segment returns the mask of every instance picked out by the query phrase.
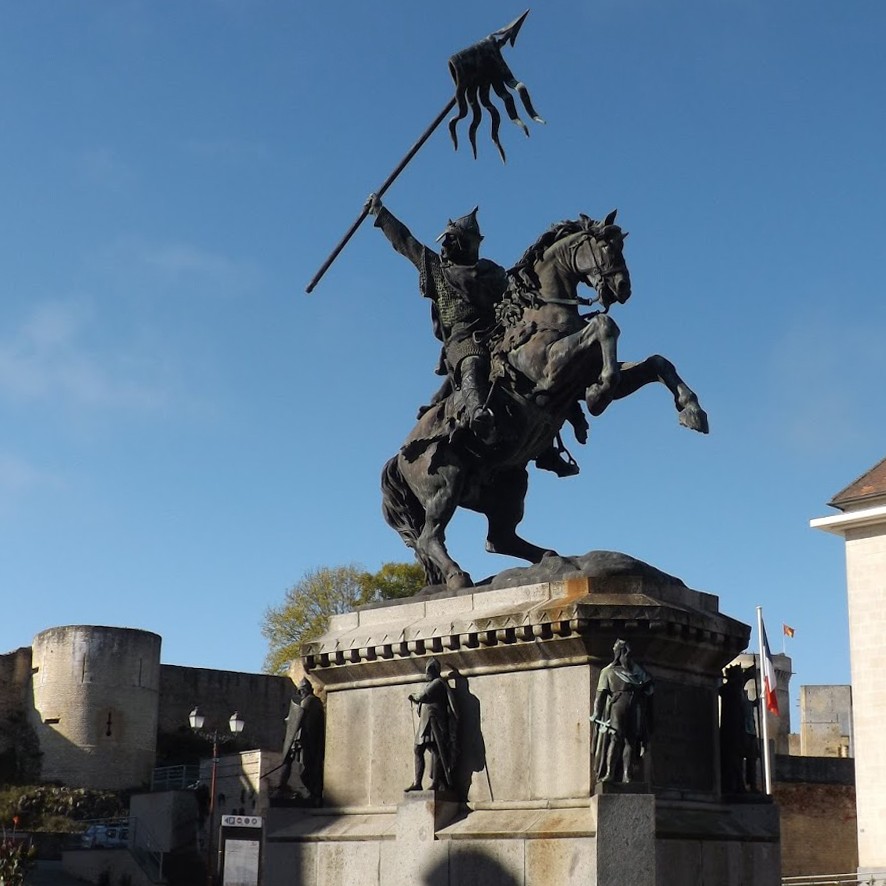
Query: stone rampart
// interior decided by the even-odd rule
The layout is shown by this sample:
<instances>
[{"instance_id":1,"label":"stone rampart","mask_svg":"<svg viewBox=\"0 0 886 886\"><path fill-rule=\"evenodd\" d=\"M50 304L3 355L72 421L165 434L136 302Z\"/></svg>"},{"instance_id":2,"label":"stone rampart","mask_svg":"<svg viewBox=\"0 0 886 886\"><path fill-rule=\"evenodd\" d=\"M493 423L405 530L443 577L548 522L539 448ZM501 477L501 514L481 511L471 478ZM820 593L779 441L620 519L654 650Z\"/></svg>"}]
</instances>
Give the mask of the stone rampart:
<instances>
[{"instance_id":1,"label":"stone rampart","mask_svg":"<svg viewBox=\"0 0 886 886\"><path fill-rule=\"evenodd\" d=\"M35 737L26 717L27 693L31 676L31 648L23 647L0 657L0 782L18 782L24 780L34 780L39 774L40 758Z\"/></svg>"},{"instance_id":2,"label":"stone rampart","mask_svg":"<svg viewBox=\"0 0 886 886\"><path fill-rule=\"evenodd\" d=\"M25 702L25 694L31 674L31 648L23 647L16 650L0 656L0 723L7 721L12 714L21 712ZM3 740L3 735L0 731L0 744Z\"/></svg>"},{"instance_id":3,"label":"stone rampart","mask_svg":"<svg viewBox=\"0 0 886 886\"><path fill-rule=\"evenodd\" d=\"M158 726L161 733L174 734L187 729L189 712L197 705L206 718L205 729L218 729L221 734L228 734L228 721L234 711L239 712L246 724L242 735L243 741L251 748L280 751L285 737L285 718L288 713L290 700L294 694L294 687L289 677L214 670L162 664L160 668L160 698Z\"/></svg>"}]
</instances>

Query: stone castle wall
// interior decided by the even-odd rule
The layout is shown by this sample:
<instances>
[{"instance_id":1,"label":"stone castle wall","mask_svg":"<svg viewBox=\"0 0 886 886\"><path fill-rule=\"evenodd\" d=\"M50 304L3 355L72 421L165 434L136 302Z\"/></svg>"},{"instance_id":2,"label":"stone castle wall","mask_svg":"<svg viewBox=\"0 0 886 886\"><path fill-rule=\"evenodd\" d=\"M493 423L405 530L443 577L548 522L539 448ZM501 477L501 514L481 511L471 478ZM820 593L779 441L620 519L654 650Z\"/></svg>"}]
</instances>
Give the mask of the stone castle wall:
<instances>
[{"instance_id":1,"label":"stone castle wall","mask_svg":"<svg viewBox=\"0 0 886 886\"><path fill-rule=\"evenodd\" d=\"M161 637L148 631L100 626L67 626L47 629L36 636L32 645L0 656L0 781L55 780L74 786L108 789L132 788L148 782L155 764L158 734L189 732L188 714L196 704L206 716L206 727L227 736L229 716L237 710L246 722L241 743L267 751L281 752L285 733L285 719L295 687L289 677L194 668L160 664Z\"/></svg>"},{"instance_id":2,"label":"stone castle wall","mask_svg":"<svg viewBox=\"0 0 886 886\"><path fill-rule=\"evenodd\" d=\"M141 630L95 626L68 626L48 629L35 637L32 649L32 709L29 714L43 753L42 779L106 789L121 789L148 782L154 763L156 746L161 637Z\"/></svg>"},{"instance_id":3,"label":"stone castle wall","mask_svg":"<svg viewBox=\"0 0 886 886\"><path fill-rule=\"evenodd\" d=\"M238 711L246 723L241 738L251 748L280 751L285 737L285 718L288 714L290 700L294 694L292 681L287 677L216 670L169 665L161 665L160 672L158 726L161 733L174 734L188 729L188 714L197 705L205 716L205 730L217 729L223 736L229 732L228 721L234 711Z\"/></svg>"},{"instance_id":4,"label":"stone castle wall","mask_svg":"<svg viewBox=\"0 0 886 886\"><path fill-rule=\"evenodd\" d=\"M26 716L26 698L31 676L31 648L24 647L0 656L0 783L35 779L39 776L40 758L37 742Z\"/></svg>"},{"instance_id":5,"label":"stone castle wall","mask_svg":"<svg viewBox=\"0 0 886 886\"><path fill-rule=\"evenodd\" d=\"M855 871L858 864L857 826L854 760L834 757L778 756L775 760L774 796L780 807L782 826L782 877L848 873Z\"/></svg>"},{"instance_id":6,"label":"stone castle wall","mask_svg":"<svg viewBox=\"0 0 886 886\"><path fill-rule=\"evenodd\" d=\"M31 648L23 647L11 652L0 656L0 751L8 737L2 727L11 717L20 713L23 709L26 691L31 675Z\"/></svg>"},{"instance_id":7,"label":"stone castle wall","mask_svg":"<svg viewBox=\"0 0 886 886\"><path fill-rule=\"evenodd\" d=\"M852 734L852 694L850 685L807 685L800 688L801 725L800 732L800 755L812 757L853 757L851 744Z\"/></svg>"}]
</instances>

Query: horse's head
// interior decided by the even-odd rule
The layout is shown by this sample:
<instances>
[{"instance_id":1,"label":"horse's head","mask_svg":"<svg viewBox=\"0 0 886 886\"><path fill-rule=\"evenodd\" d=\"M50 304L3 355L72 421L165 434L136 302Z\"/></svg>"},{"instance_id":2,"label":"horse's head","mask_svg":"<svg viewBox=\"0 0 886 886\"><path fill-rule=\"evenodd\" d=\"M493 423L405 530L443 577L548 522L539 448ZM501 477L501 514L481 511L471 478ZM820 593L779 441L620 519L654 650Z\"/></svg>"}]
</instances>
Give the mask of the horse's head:
<instances>
[{"instance_id":1,"label":"horse's head","mask_svg":"<svg viewBox=\"0 0 886 886\"><path fill-rule=\"evenodd\" d=\"M612 211L603 221L596 221L583 214L579 219L560 222L551 226L524 253L520 260L508 273L511 278L510 301L518 304L517 317L521 316L524 306L548 303L560 306L590 304L589 300L577 298L578 283L584 283L597 291L597 298L606 312L613 303L625 303L631 294L630 276L622 254L624 241L627 235L614 222L616 211Z\"/></svg>"},{"instance_id":2,"label":"horse's head","mask_svg":"<svg viewBox=\"0 0 886 886\"><path fill-rule=\"evenodd\" d=\"M601 303L606 311L614 302L625 303L631 294L630 276L623 255L624 241L627 235L618 225L614 224L616 210L612 210L603 221L596 221L582 214L580 221L582 230L570 237L569 263L572 270L581 279L596 290Z\"/></svg>"}]
</instances>

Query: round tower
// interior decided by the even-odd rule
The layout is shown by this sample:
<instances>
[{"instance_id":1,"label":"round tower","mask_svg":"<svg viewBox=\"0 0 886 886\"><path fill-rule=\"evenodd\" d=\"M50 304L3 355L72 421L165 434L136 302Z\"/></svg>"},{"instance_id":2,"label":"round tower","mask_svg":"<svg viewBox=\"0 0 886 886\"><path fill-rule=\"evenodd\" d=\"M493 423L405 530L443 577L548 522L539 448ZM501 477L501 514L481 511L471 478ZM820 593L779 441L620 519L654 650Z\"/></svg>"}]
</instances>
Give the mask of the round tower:
<instances>
[{"instance_id":1,"label":"round tower","mask_svg":"<svg viewBox=\"0 0 886 886\"><path fill-rule=\"evenodd\" d=\"M45 780L56 780L72 786L114 790L137 786L149 781L155 758L158 714L161 636L137 629L96 626L67 626L47 629L34 638L32 649L33 723L43 756L41 777Z\"/></svg>"}]
</instances>

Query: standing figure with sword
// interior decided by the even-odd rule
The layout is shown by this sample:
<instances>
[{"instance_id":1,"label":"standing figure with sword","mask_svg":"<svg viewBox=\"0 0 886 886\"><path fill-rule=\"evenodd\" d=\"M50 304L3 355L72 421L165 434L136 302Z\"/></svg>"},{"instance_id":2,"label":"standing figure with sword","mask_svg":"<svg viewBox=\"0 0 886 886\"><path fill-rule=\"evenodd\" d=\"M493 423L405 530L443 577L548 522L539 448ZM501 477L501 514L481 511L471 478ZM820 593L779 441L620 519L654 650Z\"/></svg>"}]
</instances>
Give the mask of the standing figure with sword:
<instances>
[{"instance_id":1,"label":"standing figure with sword","mask_svg":"<svg viewBox=\"0 0 886 886\"><path fill-rule=\"evenodd\" d=\"M594 731L595 771L597 781L628 783L637 780L634 776L637 765L648 749L652 730L652 699L654 688L653 679L643 667L633 659L630 646L625 640L617 639L613 647L613 660L600 671L592 719Z\"/></svg>"},{"instance_id":2,"label":"standing figure with sword","mask_svg":"<svg viewBox=\"0 0 886 886\"><path fill-rule=\"evenodd\" d=\"M425 769L425 750L429 751L431 756L431 780L433 790L453 788L454 765L457 754L457 731L458 715L451 689L441 676L440 665L436 658L431 658L426 667L426 684L422 690L409 695L409 701L419 707L419 722L414 741L415 769L415 780L405 791L419 791L423 789L423 780Z\"/></svg>"}]
</instances>

